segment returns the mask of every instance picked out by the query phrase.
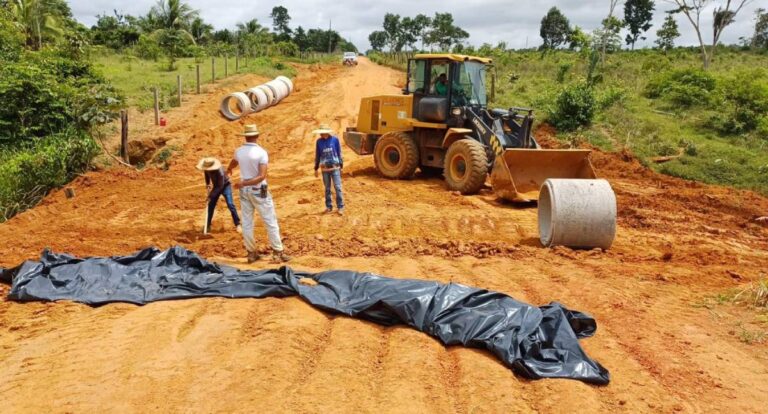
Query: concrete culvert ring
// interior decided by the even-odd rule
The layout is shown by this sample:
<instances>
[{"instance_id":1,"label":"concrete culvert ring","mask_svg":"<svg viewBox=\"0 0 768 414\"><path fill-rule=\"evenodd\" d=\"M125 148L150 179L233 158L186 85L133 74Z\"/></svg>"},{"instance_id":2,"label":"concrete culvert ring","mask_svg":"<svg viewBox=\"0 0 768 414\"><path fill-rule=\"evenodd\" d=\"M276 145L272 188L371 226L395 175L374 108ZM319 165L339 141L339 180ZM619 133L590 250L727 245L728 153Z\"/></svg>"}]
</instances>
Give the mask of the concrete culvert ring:
<instances>
[{"instance_id":1,"label":"concrete culvert ring","mask_svg":"<svg viewBox=\"0 0 768 414\"><path fill-rule=\"evenodd\" d=\"M473 194L479 191L485 183L488 171L488 159L483 145L473 139L468 138L455 141L449 148L446 154L445 161L445 178L448 189L452 191L459 191L463 194Z\"/></svg>"},{"instance_id":2,"label":"concrete culvert ring","mask_svg":"<svg viewBox=\"0 0 768 414\"><path fill-rule=\"evenodd\" d=\"M251 102L253 112L258 112L268 107L269 107L269 100L265 92L261 89L257 87L254 87L245 92L249 98Z\"/></svg>"},{"instance_id":3,"label":"concrete culvert ring","mask_svg":"<svg viewBox=\"0 0 768 414\"><path fill-rule=\"evenodd\" d=\"M281 81L287 85L290 94L294 91L294 86L292 81L288 77L284 76L278 76L275 80Z\"/></svg>"},{"instance_id":4,"label":"concrete culvert ring","mask_svg":"<svg viewBox=\"0 0 768 414\"><path fill-rule=\"evenodd\" d=\"M418 148L411 137L408 133L395 132L385 134L378 140L374 149L374 161L377 171L383 176L387 178L400 179L408 178L412 176L418 166L419 157Z\"/></svg>"},{"instance_id":5,"label":"concrete culvert ring","mask_svg":"<svg viewBox=\"0 0 768 414\"><path fill-rule=\"evenodd\" d=\"M245 93L239 92L235 92L224 97L220 106L220 111L224 117L231 121L236 120L248 114L252 111L252 106L250 98Z\"/></svg>"},{"instance_id":6,"label":"concrete culvert ring","mask_svg":"<svg viewBox=\"0 0 768 414\"><path fill-rule=\"evenodd\" d=\"M255 88L262 90L267 97L267 103L268 103L266 107L261 109L267 109L265 108L273 105L276 104L275 94L274 93L273 89L268 87L264 85L260 85Z\"/></svg>"},{"instance_id":7,"label":"concrete culvert ring","mask_svg":"<svg viewBox=\"0 0 768 414\"><path fill-rule=\"evenodd\" d=\"M541 244L547 247L560 245L575 248L596 248L609 249L615 237L617 208L615 194L607 181L600 179L547 179L541 187L538 202L538 225Z\"/></svg>"}]
</instances>

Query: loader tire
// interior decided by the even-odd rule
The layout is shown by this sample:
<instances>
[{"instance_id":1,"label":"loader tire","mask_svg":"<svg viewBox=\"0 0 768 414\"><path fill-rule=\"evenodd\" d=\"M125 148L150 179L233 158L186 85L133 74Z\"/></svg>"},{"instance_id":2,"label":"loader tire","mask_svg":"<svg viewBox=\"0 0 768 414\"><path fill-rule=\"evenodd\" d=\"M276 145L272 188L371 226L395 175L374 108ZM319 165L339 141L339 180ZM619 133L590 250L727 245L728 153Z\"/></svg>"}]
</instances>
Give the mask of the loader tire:
<instances>
[{"instance_id":1,"label":"loader tire","mask_svg":"<svg viewBox=\"0 0 768 414\"><path fill-rule=\"evenodd\" d=\"M446 154L445 163L444 174L448 189L452 191L458 191L463 194L473 194L478 192L484 185L488 171L488 161L486 152L484 146L476 140L467 138L456 141L449 148Z\"/></svg>"},{"instance_id":2,"label":"loader tire","mask_svg":"<svg viewBox=\"0 0 768 414\"><path fill-rule=\"evenodd\" d=\"M419 151L414 141L408 133L398 132L391 132L385 134L377 140L374 150L374 160L377 171L384 177L392 179L406 179L411 177L414 173L418 165L419 159Z\"/></svg>"}]
</instances>

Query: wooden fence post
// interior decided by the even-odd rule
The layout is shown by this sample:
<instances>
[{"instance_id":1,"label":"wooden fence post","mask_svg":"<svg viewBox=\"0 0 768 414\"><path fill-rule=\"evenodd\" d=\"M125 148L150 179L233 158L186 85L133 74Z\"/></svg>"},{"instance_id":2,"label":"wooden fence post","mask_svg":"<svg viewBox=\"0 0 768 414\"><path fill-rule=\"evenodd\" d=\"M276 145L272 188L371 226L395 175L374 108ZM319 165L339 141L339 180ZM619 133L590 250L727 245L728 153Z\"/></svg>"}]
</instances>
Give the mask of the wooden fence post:
<instances>
[{"instance_id":1,"label":"wooden fence post","mask_svg":"<svg viewBox=\"0 0 768 414\"><path fill-rule=\"evenodd\" d=\"M200 94L200 66L198 63L196 66L196 93L199 94Z\"/></svg>"},{"instance_id":2,"label":"wooden fence post","mask_svg":"<svg viewBox=\"0 0 768 414\"><path fill-rule=\"evenodd\" d=\"M228 55L225 55L224 66L224 77L227 78L228 76Z\"/></svg>"},{"instance_id":3,"label":"wooden fence post","mask_svg":"<svg viewBox=\"0 0 768 414\"><path fill-rule=\"evenodd\" d=\"M128 148L128 117L127 110L120 110L121 128L121 140L120 155L124 162L129 163Z\"/></svg>"},{"instance_id":4,"label":"wooden fence post","mask_svg":"<svg viewBox=\"0 0 768 414\"><path fill-rule=\"evenodd\" d=\"M158 90L157 86L155 86L153 91L154 99L154 105L155 123L156 127L160 122L159 107Z\"/></svg>"},{"instance_id":5,"label":"wooden fence post","mask_svg":"<svg viewBox=\"0 0 768 414\"><path fill-rule=\"evenodd\" d=\"M182 85L181 76L177 74L177 92L178 106L180 107L182 104Z\"/></svg>"},{"instance_id":6,"label":"wooden fence post","mask_svg":"<svg viewBox=\"0 0 768 414\"><path fill-rule=\"evenodd\" d=\"M212 74L211 77L211 83L215 83L215 58L213 57L212 56L211 61Z\"/></svg>"},{"instance_id":7,"label":"wooden fence post","mask_svg":"<svg viewBox=\"0 0 768 414\"><path fill-rule=\"evenodd\" d=\"M235 69L236 73L239 73L239 53L237 53L236 56L235 65Z\"/></svg>"}]
</instances>

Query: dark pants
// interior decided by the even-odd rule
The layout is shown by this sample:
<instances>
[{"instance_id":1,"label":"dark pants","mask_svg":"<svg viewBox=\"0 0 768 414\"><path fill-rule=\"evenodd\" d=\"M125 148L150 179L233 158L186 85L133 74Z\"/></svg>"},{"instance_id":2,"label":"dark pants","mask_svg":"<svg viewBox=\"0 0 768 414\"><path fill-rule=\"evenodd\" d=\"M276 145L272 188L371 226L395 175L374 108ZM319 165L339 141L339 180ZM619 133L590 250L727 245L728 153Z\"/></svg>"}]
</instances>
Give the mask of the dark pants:
<instances>
[{"instance_id":1,"label":"dark pants","mask_svg":"<svg viewBox=\"0 0 768 414\"><path fill-rule=\"evenodd\" d=\"M216 205L220 196L223 195L229 209L231 213L234 224L236 226L240 224L240 220L233 199L231 185L227 184L222 190L212 189L208 204L208 228L210 228Z\"/></svg>"}]
</instances>

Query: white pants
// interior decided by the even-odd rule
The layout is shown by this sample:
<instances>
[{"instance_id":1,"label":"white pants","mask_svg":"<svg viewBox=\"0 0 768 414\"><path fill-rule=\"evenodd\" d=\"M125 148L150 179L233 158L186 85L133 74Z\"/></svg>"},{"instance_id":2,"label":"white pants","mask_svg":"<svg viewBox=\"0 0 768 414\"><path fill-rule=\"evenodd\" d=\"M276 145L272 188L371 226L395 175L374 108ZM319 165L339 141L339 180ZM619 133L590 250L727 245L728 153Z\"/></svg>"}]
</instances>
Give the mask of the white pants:
<instances>
[{"instance_id":1,"label":"white pants","mask_svg":"<svg viewBox=\"0 0 768 414\"><path fill-rule=\"evenodd\" d=\"M266 229L271 248L276 251L283 251L283 245L281 240L280 233L273 201L270 192L265 199L258 196L260 189L253 187L240 188L240 205L242 213L242 232L246 249L249 252L256 252L256 246L254 236L254 210L256 210L260 216Z\"/></svg>"}]
</instances>

